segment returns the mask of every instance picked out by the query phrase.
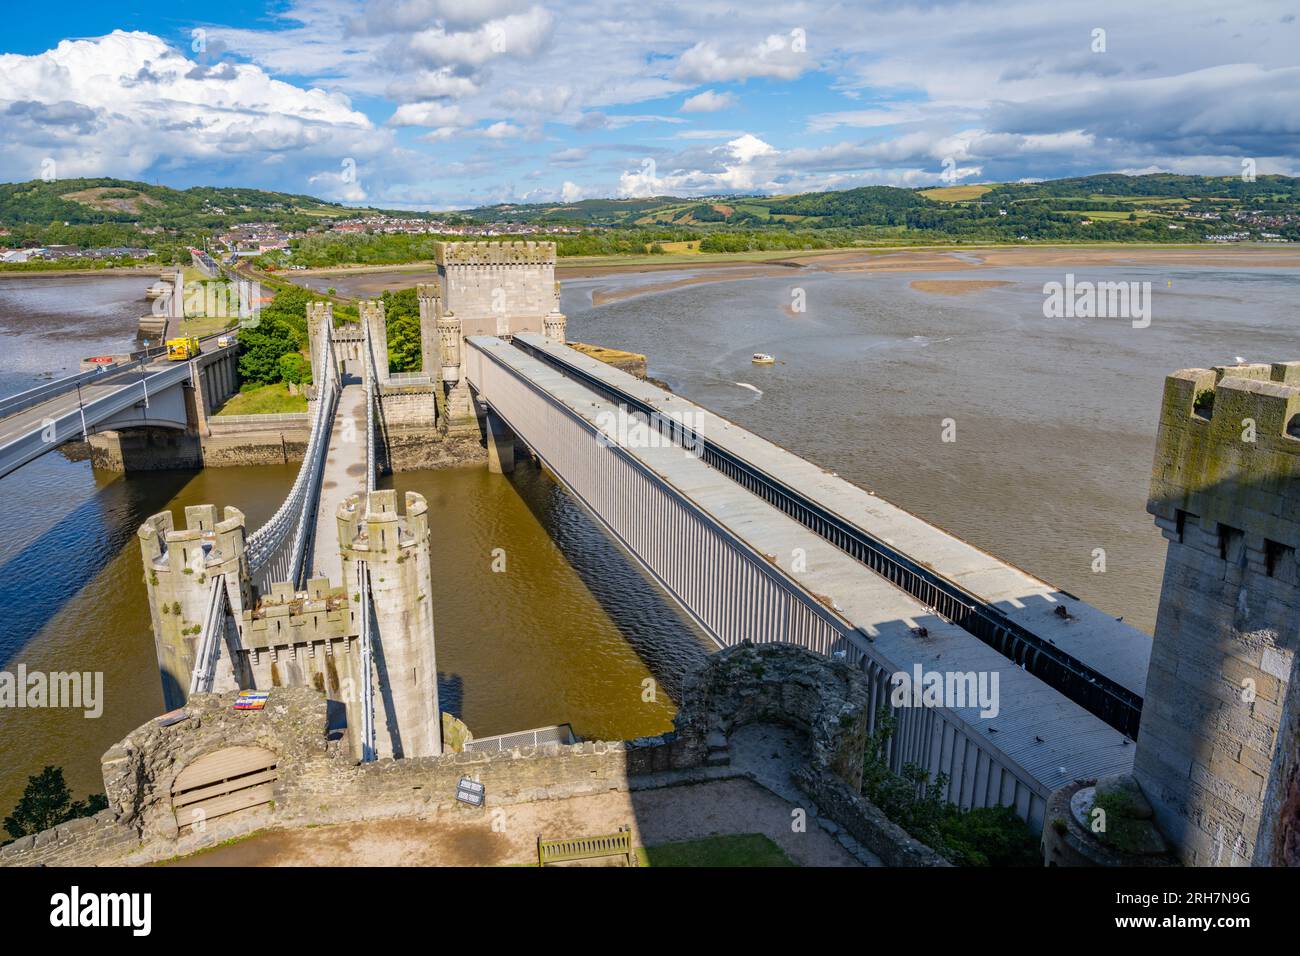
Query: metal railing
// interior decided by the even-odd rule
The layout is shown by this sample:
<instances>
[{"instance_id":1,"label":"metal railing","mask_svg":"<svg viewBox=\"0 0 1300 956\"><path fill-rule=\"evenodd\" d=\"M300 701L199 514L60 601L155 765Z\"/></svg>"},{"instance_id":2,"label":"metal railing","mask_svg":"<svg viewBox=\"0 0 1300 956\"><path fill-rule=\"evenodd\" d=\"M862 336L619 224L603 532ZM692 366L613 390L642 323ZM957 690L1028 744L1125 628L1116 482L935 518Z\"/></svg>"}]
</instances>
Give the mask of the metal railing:
<instances>
[{"instance_id":1,"label":"metal railing","mask_svg":"<svg viewBox=\"0 0 1300 956\"><path fill-rule=\"evenodd\" d=\"M211 692L214 684L216 664L225 627L227 600L224 574L217 574L212 580L208 609L191 678L189 694Z\"/></svg>"},{"instance_id":2,"label":"metal railing","mask_svg":"<svg viewBox=\"0 0 1300 956\"><path fill-rule=\"evenodd\" d=\"M374 665L371 597L369 576L366 561L357 561L360 625L360 661L361 761L368 762L376 759L376 748L374 714L374 692L373 681Z\"/></svg>"},{"instance_id":3,"label":"metal railing","mask_svg":"<svg viewBox=\"0 0 1300 956\"><path fill-rule=\"evenodd\" d=\"M569 723L479 738L467 742L463 749L469 752L504 752L523 747L536 747L552 743L563 745L570 745L579 742Z\"/></svg>"},{"instance_id":4,"label":"metal railing","mask_svg":"<svg viewBox=\"0 0 1300 956\"><path fill-rule=\"evenodd\" d=\"M279 413L228 415L223 415L219 413L208 418L208 426L219 425L264 424L269 426L284 424L301 424L311 421L312 417L308 413L302 412L295 413Z\"/></svg>"},{"instance_id":5,"label":"metal railing","mask_svg":"<svg viewBox=\"0 0 1300 956\"><path fill-rule=\"evenodd\" d=\"M378 396L378 377L376 363L372 348L369 322L363 318L363 347L365 367L364 381L366 410L366 490L367 494L375 489L376 469L376 404Z\"/></svg>"},{"instance_id":6,"label":"metal railing","mask_svg":"<svg viewBox=\"0 0 1300 956\"><path fill-rule=\"evenodd\" d=\"M341 389L332 353L332 331L328 322L322 328L318 368L321 376L314 419L304 458L294 485L275 515L248 537L246 547L251 575L263 591L269 583L287 581L297 588L302 585L306 549L309 543L319 496L319 489L333 421Z\"/></svg>"}]
</instances>

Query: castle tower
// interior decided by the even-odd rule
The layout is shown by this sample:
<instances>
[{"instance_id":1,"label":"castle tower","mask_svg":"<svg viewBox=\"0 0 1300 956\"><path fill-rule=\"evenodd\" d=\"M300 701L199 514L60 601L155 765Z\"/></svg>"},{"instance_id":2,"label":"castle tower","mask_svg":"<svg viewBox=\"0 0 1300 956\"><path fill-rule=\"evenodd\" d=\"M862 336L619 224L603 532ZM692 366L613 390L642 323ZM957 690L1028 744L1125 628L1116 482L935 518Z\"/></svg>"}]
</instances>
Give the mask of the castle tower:
<instances>
[{"instance_id":1,"label":"castle tower","mask_svg":"<svg viewBox=\"0 0 1300 956\"><path fill-rule=\"evenodd\" d=\"M359 306L360 322L369 327L369 333L374 354L375 366L380 382L389 380L388 351L385 306L383 300L363 300Z\"/></svg>"},{"instance_id":2,"label":"castle tower","mask_svg":"<svg viewBox=\"0 0 1300 956\"><path fill-rule=\"evenodd\" d=\"M315 367L319 357L319 339L321 326L328 323L331 328L333 324L333 303L326 301L315 301L307 303L307 327L309 342L309 357L312 367L313 381L318 382L322 380L322 371Z\"/></svg>"},{"instance_id":3,"label":"castle tower","mask_svg":"<svg viewBox=\"0 0 1300 956\"><path fill-rule=\"evenodd\" d=\"M440 360L441 321L443 317L440 286L436 283L420 283L416 286L420 320L422 372L431 377L435 376ZM444 380L455 382L455 378L448 379L444 374Z\"/></svg>"},{"instance_id":4,"label":"castle tower","mask_svg":"<svg viewBox=\"0 0 1300 956\"><path fill-rule=\"evenodd\" d=\"M1184 863L1192 865L1300 865L1300 684L1295 679L1300 629L1297 554L1300 543L1300 362L1179 371L1166 379L1148 508L1169 544L1134 769L1160 828Z\"/></svg>"},{"instance_id":5,"label":"castle tower","mask_svg":"<svg viewBox=\"0 0 1300 956\"><path fill-rule=\"evenodd\" d=\"M509 336L522 331L545 333L544 322L549 316L554 322L559 314L555 276L556 248L554 242L435 242L435 252L443 315L454 315L460 320L462 336L487 335Z\"/></svg>"},{"instance_id":6,"label":"castle tower","mask_svg":"<svg viewBox=\"0 0 1300 956\"><path fill-rule=\"evenodd\" d=\"M543 332L546 337L561 344L566 344L567 318L560 312L561 286L560 282L554 282L554 299L551 312L543 318Z\"/></svg>"},{"instance_id":7,"label":"castle tower","mask_svg":"<svg viewBox=\"0 0 1300 956\"><path fill-rule=\"evenodd\" d=\"M565 339L566 318L559 310L559 285L555 280L556 248L554 242L435 242L438 282L420 286L422 340L428 356L436 354L442 383L443 428L450 434L478 435L481 431L477 412L461 372L466 337L477 335L511 336L519 332L538 332L562 343ZM432 333L436 338L436 350L424 337Z\"/></svg>"},{"instance_id":8,"label":"castle tower","mask_svg":"<svg viewBox=\"0 0 1300 956\"><path fill-rule=\"evenodd\" d=\"M229 666L219 666L214 690L226 690L249 685L244 660L229 651L239 643L232 624L253 601L245 548L245 519L241 511L228 506L220 523L213 505L185 507L186 529L176 530L170 510L151 516L138 531L164 698L168 710L185 704L209 606L212 577L225 574L226 593L232 616L228 618L221 655Z\"/></svg>"},{"instance_id":9,"label":"castle tower","mask_svg":"<svg viewBox=\"0 0 1300 956\"><path fill-rule=\"evenodd\" d=\"M386 490L351 496L340 505L337 515L344 580L350 596L359 594L359 563L364 562L369 573L374 612L374 673L369 676L374 686L376 742L378 756L413 757L441 754L441 715L438 697L427 505L423 496L409 491L405 496L405 515L397 512L395 491ZM355 744L359 744L360 714L348 714ZM353 619L360 611L360 602L351 602ZM360 633L361 621L353 620L353 633Z\"/></svg>"}]
</instances>

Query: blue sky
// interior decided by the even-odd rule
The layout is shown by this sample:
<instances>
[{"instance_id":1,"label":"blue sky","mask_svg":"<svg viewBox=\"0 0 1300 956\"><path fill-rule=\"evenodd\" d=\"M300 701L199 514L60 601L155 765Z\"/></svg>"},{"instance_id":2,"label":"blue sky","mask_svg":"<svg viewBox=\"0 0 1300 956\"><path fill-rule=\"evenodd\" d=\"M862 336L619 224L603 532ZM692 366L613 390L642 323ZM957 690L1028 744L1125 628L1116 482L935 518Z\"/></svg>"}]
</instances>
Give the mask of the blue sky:
<instances>
[{"instance_id":1,"label":"blue sky","mask_svg":"<svg viewBox=\"0 0 1300 956\"><path fill-rule=\"evenodd\" d=\"M450 208L502 201L537 202L651 194L780 193L881 183L912 186L1057 177L1103 171L1237 174L1248 157L1260 173L1300 171L1300 25L1289 3L1176 0L1070 2L732 2L648 3L623 0L276 0L235 0L196 7L140 0L111 4L75 2L25 6L0 39L0 180L28 180L51 168L59 177L116 176L172 185L246 185L391 207Z\"/></svg>"}]
</instances>

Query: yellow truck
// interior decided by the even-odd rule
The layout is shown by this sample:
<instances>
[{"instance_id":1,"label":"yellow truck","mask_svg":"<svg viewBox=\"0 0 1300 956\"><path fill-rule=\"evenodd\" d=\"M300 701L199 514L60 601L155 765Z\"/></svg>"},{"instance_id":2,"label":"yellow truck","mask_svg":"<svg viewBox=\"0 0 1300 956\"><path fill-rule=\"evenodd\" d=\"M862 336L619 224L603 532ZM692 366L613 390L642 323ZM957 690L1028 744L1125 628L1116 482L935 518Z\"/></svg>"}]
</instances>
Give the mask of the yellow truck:
<instances>
[{"instance_id":1,"label":"yellow truck","mask_svg":"<svg viewBox=\"0 0 1300 956\"><path fill-rule=\"evenodd\" d=\"M167 356L170 361L183 361L197 356L200 352L199 340L195 337L191 336L166 340Z\"/></svg>"}]
</instances>

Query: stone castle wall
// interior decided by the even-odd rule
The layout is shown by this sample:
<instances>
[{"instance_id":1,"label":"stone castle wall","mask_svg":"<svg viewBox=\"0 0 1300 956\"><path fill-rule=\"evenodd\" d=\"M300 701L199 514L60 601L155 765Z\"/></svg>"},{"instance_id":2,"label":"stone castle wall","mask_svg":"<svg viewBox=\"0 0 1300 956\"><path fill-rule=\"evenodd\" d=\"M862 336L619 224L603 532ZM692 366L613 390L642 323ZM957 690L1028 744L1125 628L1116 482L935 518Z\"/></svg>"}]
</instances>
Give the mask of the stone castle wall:
<instances>
[{"instance_id":1,"label":"stone castle wall","mask_svg":"<svg viewBox=\"0 0 1300 956\"><path fill-rule=\"evenodd\" d=\"M742 644L710 656L684 686L676 732L639 740L522 747L506 752L470 752L356 763L347 742L330 736L326 699L309 688L276 688L263 711L232 711L233 695L197 695L185 706L190 718L165 728L156 719L138 729L104 755L104 776L110 807L93 820L77 821L0 849L0 865L131 864L167 859L262 829L429 815L454 809L456 785L463 776L484 783L486 808L618 790L631 790L739 776L760 781L748 771L728 768L726 736L748 723L778 723L808 736L807 763L797 772L812 814L828 817L892 866L945 866L939 856L904 833L858 793L870 692L862 675L844 664L793 646ZM272 805L212 819L200 832L181 832L169 797L176 777L195 760L229 746L257 746L276 754L278 775Z\"/></svg>"},{"instance_id":2,"label":"stone castle wall","mask_svg":"<svg viewBox=\"0 0 1300 956\"><path fill-rule=\"evenodd\" d=\"M1166 380L1148 507L1169 544L1134 771L1154 809L1157 823L1185 863L1196 865L1300 864L1300 786L1295 773L1300 754L1295 676L1300 627L1297 556L1300 535L1300 362L1180 371Z\"/></svg>"}]
</instances>

